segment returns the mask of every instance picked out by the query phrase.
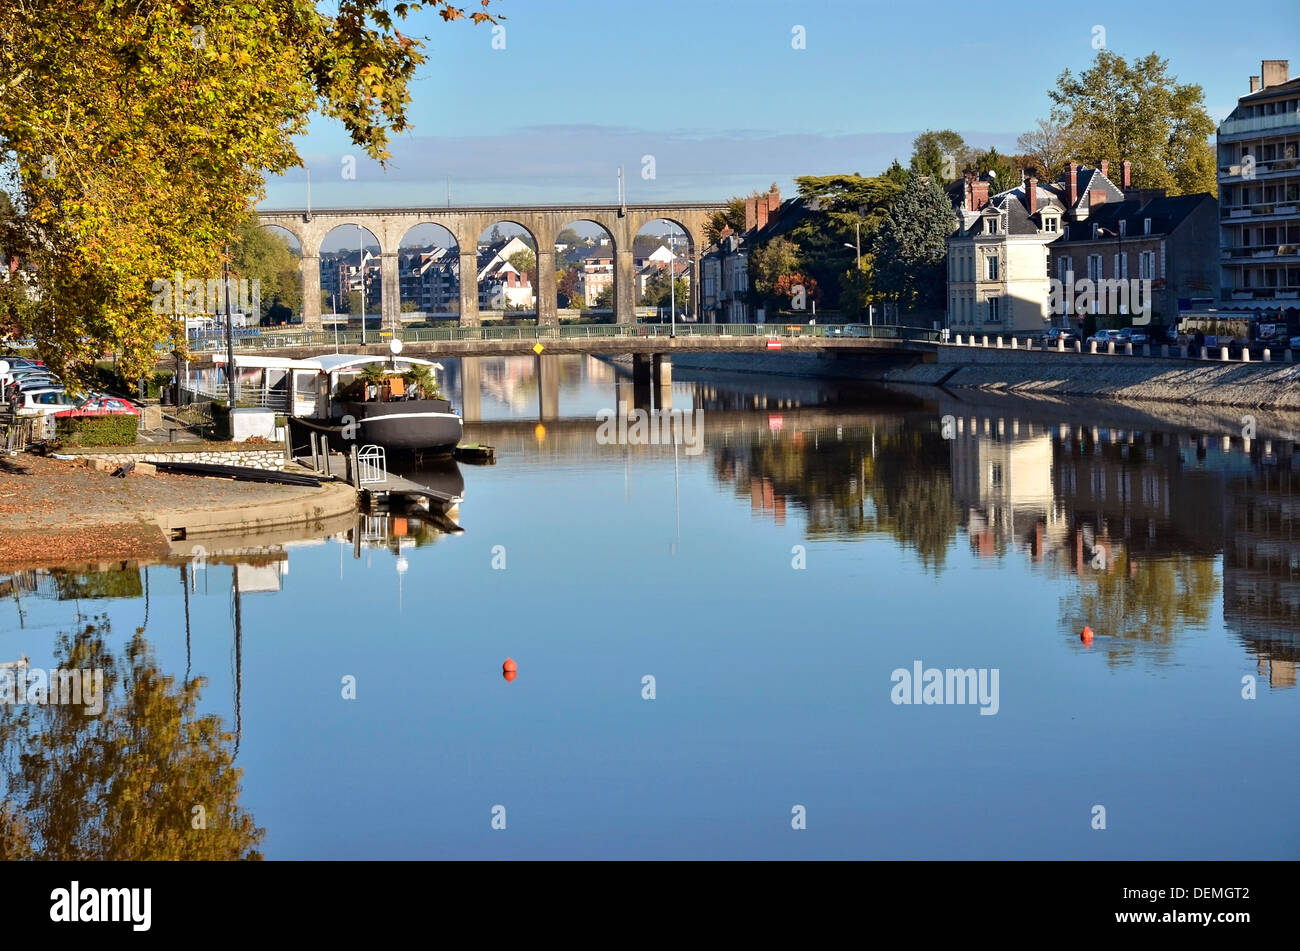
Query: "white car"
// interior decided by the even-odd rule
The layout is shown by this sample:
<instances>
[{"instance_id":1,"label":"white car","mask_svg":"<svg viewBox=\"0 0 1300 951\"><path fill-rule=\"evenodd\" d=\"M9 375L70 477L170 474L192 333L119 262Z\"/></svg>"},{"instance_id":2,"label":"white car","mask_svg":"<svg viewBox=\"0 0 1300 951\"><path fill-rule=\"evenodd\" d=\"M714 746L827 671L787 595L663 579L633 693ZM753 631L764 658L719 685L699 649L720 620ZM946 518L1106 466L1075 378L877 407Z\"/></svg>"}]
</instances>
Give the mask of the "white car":
<instances>
[{"instance_id":1,"label":"white car","mask_svg":"<svg viewBox=\"0 0 1300 951\"><path fill-rule=\"evenodd\" d=\"M23 390L18 393L17 416L38 416L51 415L74 407L77 403L67 393L62 386Z\"/></svg>"}]
</instances>

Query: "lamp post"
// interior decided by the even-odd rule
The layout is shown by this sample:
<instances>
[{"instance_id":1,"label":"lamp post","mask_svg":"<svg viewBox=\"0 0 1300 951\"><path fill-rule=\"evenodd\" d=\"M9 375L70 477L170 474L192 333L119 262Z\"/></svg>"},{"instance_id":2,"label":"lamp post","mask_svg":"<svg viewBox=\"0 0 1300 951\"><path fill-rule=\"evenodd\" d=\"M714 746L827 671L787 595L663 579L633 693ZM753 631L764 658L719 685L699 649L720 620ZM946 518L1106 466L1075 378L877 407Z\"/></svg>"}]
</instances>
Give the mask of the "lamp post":
<instances>
[{"instance_id":1,"label":"lamp post","mask_svg":"<svg viewBox=\"0 0 1300 951\"><path fill-rule=\"evenodd\" d=\"M362 226L358 223L359 243L360 303L361 315L361 345L366 346L365 286L364 259L364 233Z\"/></svg>"},{"instance_id":2,"label":"lamp post","mask_svg":"<svg viewBox=\"0 0 1300 951\"><path fill-rule=\"evenodd\" d=\"M671 322L670 339L675 337L675 266L676 260L675 243L676 237L675 232L670 232L670 247L671 259L669 271L670 291L670 302Z\"/></svg>"}]
</instances>

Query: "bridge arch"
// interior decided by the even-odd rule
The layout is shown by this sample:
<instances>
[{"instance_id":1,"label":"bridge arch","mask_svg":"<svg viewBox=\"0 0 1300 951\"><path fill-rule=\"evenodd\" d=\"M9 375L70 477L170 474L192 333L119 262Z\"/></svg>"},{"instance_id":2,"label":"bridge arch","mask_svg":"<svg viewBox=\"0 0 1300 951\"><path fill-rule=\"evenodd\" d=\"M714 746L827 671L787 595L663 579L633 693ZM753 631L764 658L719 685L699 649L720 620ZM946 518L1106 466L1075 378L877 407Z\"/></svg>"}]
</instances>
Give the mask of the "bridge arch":
<instances>
[{"instance_id":1,"label":"bridge arch","mask_svg":"<svg viewBox=\"0 0 1300 951\"><path fill-rule=\"evenodd\" d=\"M612 321L617 299L617 270L615 264L619 243L613 231L594 217L573 218L561 225L553 239L555 284L554 301L557 315L561 307L578 312L594 320L603 320L606 311Z\"/></svg>"},{"instance_id":2,"label":"bridge arch","mask_svg":"<svg viewBox=\"0 0 1300 951\"><path fill-rule=\"evenodd\" d=\"M475 241L476 257L474 270L468 276L472 279L480 311L501 312L501 319L539 316L538 291L540 268L539 251L541 247L534 227L514 218L497 217L486 221ZM462 273L462 283L468 275Z\"/></svg>"},{"instance_id":3,"label":"bridge arch","mask_svg":"<svg viewBox=\"0 0 1300 951\"><path fill-rule=\"evenodd\" d=\"M397 241L399 273L399 316L409 308L426 314L426 320L443 320L448 315L460 316L460 252L462 245L453 231L439 222L428 220L411 223Z\"/></svg>"}]
</instances>

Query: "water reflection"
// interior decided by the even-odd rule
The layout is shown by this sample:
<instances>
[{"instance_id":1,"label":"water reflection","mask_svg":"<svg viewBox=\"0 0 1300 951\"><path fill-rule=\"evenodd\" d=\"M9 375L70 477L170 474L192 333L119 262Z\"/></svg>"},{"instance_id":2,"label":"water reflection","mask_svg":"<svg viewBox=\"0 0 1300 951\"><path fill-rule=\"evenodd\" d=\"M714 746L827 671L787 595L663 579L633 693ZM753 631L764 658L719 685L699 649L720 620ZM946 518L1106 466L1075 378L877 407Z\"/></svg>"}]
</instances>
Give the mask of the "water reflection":
<instances>
[{"instance_id":1,"label":"water reflection","mask_svg":"<svg viewBox=\"0 0 1300 951\"><path fill-rule=\"evenodd\" d=\"M413 512L377 512L251 538L208 539L202 565L177 541L169 563L79 566L0 577L8 623L1 660L12 660L52 630L51 616L92 603L130 630L144 619L166 662L155 667L213 679L204 702L221 707L226 767L247 767L253 803L281 842L271 855L371 855L488 854L475 834L482 802L518 801L563 817L564 802L583 813L525 854L562 855L579 839L590 853L638 854L598 819L607 804L674 855L737 854L737 841L689 819L700 811L691 794L731 798L755 815L786 796L785 777L796 774L823 803L844 800L859 776L885 792L880 826L844 811L835 840L860 849L906 826L905 855L928 822L939 822L923 853L952 855L953 842L979 841L970 854L1017 854L1025 803L1060 801L1112 764L1111 790L1156 756L1125 723L1157 724L1166 749L1202 744L1197 763L1168 753L1149 771L1177 795L1142 802L1158 846L1186 839L1180 804L1215 815L1222 838L1184 851L1227 855L1244 798L1205 805L1226 757L1275 746L1290 727L1300 641L1300 560L1295 435L1283 422L1246 441L1228 427L1118 406L892 391L818 382L675 373L672 406L703 412L705 454L690 457L671 445L600 445L595 412L614 403L625 374L611 363L558 358L558 416L542 423L534 360L478 365L483 420L467 425L467 439L498 447L494 468L403 462L405 476L465 497L474 517L466 532ZM887 699L889 669L946 655L955 663L1000 666L1007 700L995 718L900 717ZM1247 794L1277 809L1292 768L1281 764ZM1110 719L1095 736L1069 731L1081 697ZM428 806L430 794L455 821L412 829L404 817ZM1265 704L1236 702L1241 673L1257 672ZM639 677L653 671L671 703L641 701ZM1077 840L1040 819L1034 829L1064 854ZM939 793L955 769L980 778L957 798ZM271 812L285 788L315 790L291 811ZM356 673L362 702L340 703L339 677ZM790 545L808 547L808 572L789 571ZM11 801L5 830L41 803ZM516 658L528 676L512 678L500 658ZM849 674L827 684L828 661ZM904 767L916 785L895 782Z\"/></svg>"},{"instance_id":2,"label":"water reflection","mask_svg":"<svg viewBox=\"0 0 1300 951\"><path fill-rule=\"evenodd\" d=\"M233 766L235 737L223 728L221 717L196 711L204 681L200 678L179 684L160 669L148 641L138 631L119 655L108 648L109 622L102 617L60 637L55 655L58 670L103 672L102 710L92 716L88 702L35 702L37 694L29 692L26 703L0 703L0 767L5 793L0 803L0 859L93 860L210 860L261 859L258 847L265 834L239 802L243 771Z\"/></svg>"}]
</instances>

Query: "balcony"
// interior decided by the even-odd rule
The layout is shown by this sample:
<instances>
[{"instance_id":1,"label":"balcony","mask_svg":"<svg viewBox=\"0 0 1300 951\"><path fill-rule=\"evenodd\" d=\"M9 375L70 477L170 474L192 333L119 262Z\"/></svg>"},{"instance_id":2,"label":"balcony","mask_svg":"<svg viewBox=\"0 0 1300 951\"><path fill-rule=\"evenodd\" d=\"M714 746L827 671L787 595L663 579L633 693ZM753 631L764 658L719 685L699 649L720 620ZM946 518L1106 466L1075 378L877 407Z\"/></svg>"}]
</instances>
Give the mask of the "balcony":
<instances>
[{"instance_id":1,"label":"balcony","mask_svg":"<svg viewBox=\"0 0 1300 951\"><path fill-rule=\"evenodd\" d=\"M1220 137L1237 135L1289 127L1294 127L1300 130L1300 114L1293 112L1289 112L1268 116L1260 116L1248 118L1228 119L1221 123L1217 132Z\"/></svg>"},{"instance_id":2,"label":"balcony","mask_svg":"<svg viewBox=\"0 0 1300 951\"><path fill-rule=\"evenodd\" d=\"M1220 212L1221 219L1233 219L1287 216L1293 216L1297 214L1298 205L1294 199L1289 199L1283 203L1271 202L1237 206L1220 205Z\"/></svg>"},{"instance_id":3,"label":"balcony","mask_svg":"<svg viewBox=\"0 0 1300 951\"><path fill-rule=\"evenodd\" d=\"M1237 246L1221 247L1221 257L1225 259L1230 258L1280 258L1295 257L1300 255L1300 245L1292 243L1288 244Z\"/></svg>"},{"instance_id":4,"label":"balcony","mask_svg":"<svg viewBox=\"0 0 1300 951\"><path fill-rule=\"evenodd\" d=\"M1249 181L1263 177L1284 176L1289 172L1294 172L1300 168L1300 159L1288 158L1263 162L1257 161L1254 166L1253 174L1245 175L1246 165L1242 163L1227 165L1218 166L1218 179L1223 182L1240 179Z\"/></svg>"}]
</instances>

